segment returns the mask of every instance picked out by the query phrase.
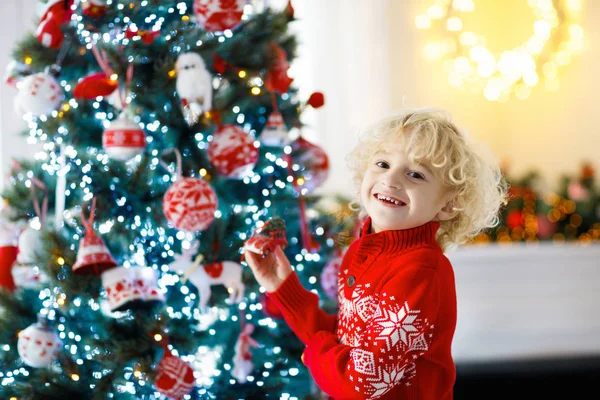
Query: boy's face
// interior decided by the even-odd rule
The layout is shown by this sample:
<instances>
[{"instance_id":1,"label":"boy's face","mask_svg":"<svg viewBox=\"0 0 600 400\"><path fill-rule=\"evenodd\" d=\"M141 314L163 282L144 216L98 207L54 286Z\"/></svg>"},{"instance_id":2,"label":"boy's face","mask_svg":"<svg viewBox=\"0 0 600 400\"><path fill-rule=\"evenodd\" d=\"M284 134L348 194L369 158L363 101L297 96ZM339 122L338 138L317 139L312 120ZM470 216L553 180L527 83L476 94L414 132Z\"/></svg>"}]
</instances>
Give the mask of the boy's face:
<instances>
[{"instance_id":1,"label":"boy's face","mask_svg":"<svg viewBox=\"0 0 600 400\"><path fill-rule=\"evenodd\" d=\"M361 201L372 221L371 228L373 234L385 230L399 230L417 227L433 220L441 221L452 218L455 214L448 211L446 206L450 197L440 178L431 170L422 165L410 163L403 144L400 140L396 140L374 155L370 160L361 185Z\"/></svg>"}]
</instances>

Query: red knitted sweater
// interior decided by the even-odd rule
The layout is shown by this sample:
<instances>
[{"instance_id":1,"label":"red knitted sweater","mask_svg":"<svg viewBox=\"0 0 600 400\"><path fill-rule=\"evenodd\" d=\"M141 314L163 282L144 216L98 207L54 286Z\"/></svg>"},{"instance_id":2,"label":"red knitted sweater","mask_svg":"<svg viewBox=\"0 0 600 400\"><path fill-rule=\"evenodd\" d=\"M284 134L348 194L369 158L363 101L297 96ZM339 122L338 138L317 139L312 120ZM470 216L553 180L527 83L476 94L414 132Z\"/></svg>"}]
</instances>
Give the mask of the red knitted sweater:
<instances>
[{"instance_id":1,"label":"red knitted sweater","mask_svg":"<svg viewBox=\"0 0 600 400\"><path fill-rule=\"evenodd\" d=\"M456 369L450 352L457 318L454 274L450 263L434 239L440 223L433 221L416 228L370 234L370 219L366 220L360 239L352 243L345 255L340 269L339 284L339 310L337 318L319 309L319 296L303 288L295 273L290 274L277 291L268 294L280 309L291 328L306 345L303 360L318 386L333 399L376 399L452 400Z\"/></svg>"}]
</instances>

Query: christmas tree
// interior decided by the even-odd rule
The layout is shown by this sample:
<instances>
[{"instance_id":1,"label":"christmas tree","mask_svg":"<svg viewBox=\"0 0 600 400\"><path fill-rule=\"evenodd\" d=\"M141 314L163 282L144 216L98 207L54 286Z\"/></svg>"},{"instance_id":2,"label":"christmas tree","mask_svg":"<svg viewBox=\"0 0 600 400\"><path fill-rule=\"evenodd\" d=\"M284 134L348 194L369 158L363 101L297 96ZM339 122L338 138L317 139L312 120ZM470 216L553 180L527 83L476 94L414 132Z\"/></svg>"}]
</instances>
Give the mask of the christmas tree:
<instances>
[{"instance_id":1,"label":"christmas tree","mask_svg":"<svg viewBox=\"0 0 600 400\"><path fill-rule=\"evenodd\" d=\"M245 243L261 235L253 250L266 251L282 244L305 286L322 295L324 306L334 309L336 270L352 212L335 202L337 214L314 191L327 178L328 162L325 152L302 136L300 116L306 108L323 106L323 96L317 92L307 99L300 98L287 71L296 51L296 39L287 28L295 20L292 5L276 10L245 0L188 0L171 3L157 0L48 0L36 28L15 46L5 81L17 88L15 108L26 122L24 136L43 147L34 157L14 161L2 197L5 203L0 221L0 382L0 399L27 399L280 398L311 398L317 391L300 359L303 348L259 287L242 258Z\"/></svg>"}]
</instances>

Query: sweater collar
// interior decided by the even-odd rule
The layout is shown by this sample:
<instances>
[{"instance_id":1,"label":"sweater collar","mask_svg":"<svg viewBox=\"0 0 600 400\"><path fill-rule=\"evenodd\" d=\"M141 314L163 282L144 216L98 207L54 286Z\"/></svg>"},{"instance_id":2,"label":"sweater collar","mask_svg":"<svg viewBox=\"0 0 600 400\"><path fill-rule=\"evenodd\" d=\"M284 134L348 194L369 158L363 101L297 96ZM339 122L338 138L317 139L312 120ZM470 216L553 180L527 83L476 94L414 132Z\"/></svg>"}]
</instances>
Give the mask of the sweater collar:
<instances>
[{"instance_id":1,"label":"sweater collar","mask_svg":"<svg viewBox=\"0 0 600 400\"><path fill-rule=\"evenodd\" d=\"M439 221L431 221L420 226L408 229L398 230L388 230L377 233L371 233L371 217L368 217L364 223L360 233L361 242L367 247L374 249L378 249L381 253L391 253L404 252L413 248L428 246L438 246L436 239L436 234L440 226Z\"/></svg>"}]
</instances>

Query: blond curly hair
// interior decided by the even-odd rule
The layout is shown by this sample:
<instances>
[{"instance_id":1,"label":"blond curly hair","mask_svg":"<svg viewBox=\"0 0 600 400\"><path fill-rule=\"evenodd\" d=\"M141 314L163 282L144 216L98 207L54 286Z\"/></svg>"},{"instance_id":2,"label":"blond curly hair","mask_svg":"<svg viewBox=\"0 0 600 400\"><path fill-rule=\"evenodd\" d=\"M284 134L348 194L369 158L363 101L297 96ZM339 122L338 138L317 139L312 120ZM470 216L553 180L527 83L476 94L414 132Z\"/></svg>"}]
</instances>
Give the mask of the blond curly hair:
<instances>
[{"instance_id":1,"label":"blond curly hair","mask_svg":"<svg viewBox=\"0 0 600 400\"><path fill-rule=\"evenodd\" d=\"M406 109L395 115L377 122L360 135L358 144L346 158L356 189L356 196L351 205L355 211L360 211L360 216L365 217L366 213L360 201L360 187L369 162L374 155L391 141L400 139L406 147L409 160L413 163L427 166L433 169L451 194L453 211L458 212L452 219L441 221L436 239L441 248L445 251L464 243L483 231L498 224L501 207L506 204L508 187L497 162L490 154L487 159L475 149L475 144L468 141L464 133L457 128L448 112L435 108L421 108L419 109Z\"/></svg>"}]
</instances>

